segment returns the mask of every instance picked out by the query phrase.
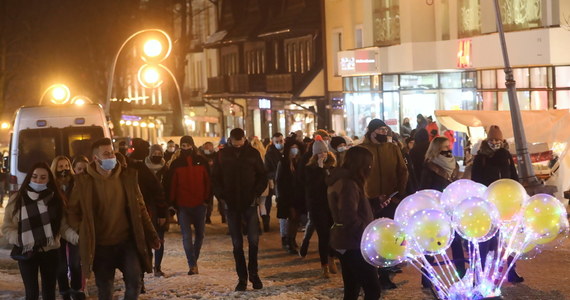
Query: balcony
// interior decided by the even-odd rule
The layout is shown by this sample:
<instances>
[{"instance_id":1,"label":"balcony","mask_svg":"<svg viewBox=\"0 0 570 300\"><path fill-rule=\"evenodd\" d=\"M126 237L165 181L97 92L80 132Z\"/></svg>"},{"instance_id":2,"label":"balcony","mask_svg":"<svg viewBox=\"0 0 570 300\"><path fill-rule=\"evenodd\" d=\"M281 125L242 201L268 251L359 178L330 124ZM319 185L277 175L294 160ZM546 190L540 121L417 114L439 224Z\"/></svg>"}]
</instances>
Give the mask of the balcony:
<instances>
[{"instance_id":1,"label":"balcony","mask_svg":"<svg viewBox=\"0 0 570 300\"><path fill-rule=\"evenodd\" d=\"M222 93L226 92L226 77L224 76L219 76L217 77L211 77L207 78L208 86L208 93Z\"/></svg>"},{"instance_id":2,"label":"balcony","mask_svg":"<svg viewBox=\"0 0 570 300\"><path fill-rule=\"evenodd\" d=\"M265 74L235 74L228 76L228 88L229 92L234 93L259 92L265 91Z\"/></svg>"},{"instance_id":3,"label":"balcony","mask_svg":"<svg viewBox=\"0 0 570 300\"><path fill-rule=\"evenodd\" d=\"M292 92L296 81L298 76L294 73L287 73L283 74L272 74L266 76L267 84L267 92L279 92L283 93L288 92Z\"/></svg>"}]
</instances>

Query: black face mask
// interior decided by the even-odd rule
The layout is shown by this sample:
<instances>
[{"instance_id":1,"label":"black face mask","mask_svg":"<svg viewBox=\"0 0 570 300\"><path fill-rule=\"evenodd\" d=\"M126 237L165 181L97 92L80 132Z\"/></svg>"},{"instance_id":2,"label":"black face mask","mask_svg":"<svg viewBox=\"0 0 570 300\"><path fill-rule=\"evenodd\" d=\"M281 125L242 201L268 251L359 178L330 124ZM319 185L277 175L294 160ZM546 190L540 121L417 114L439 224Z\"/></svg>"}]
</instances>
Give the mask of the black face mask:
<instances>
[{"instance_id":1,"label":"black face mask","mask_svg":"<svg viewBox=\"0 0 570 300\"><path fill-rule=\"evenodd\" d=\"M151 155L150 160L153 164L160 164L162 161L163 157L161 156L152 156Z\"/></svg>"},{"instance_id":2,"label":"black face mask","mask_svg":"<svg viewBox=\"0 0 570 300\"><path fill-rule=\"evenodd\" d=\"M387 142L388 140L387 135L377 134L375 138L378 142L383 143Z\"/></svg>"},{"instance_id":3,"label":"black face mask","mask_svg":"<svg viewBox=\"0 0 570 300\"><path fill-rule=\"evenodd\" d=\"M70 171L68 170L64 170L56 172L57 177L65 177L69 175L70 175Z\"/></svg>"},{"instance_id":4,"label":"black face mask","mask_svg":"<svg viewBox=\"0 0 570 300\"><path fill-rule=\"evenodd\" d=\"M193 153L193 149L191 148L189 149L181 149L181 155L183 156L187 156L192 154Z\"/></svg>"},{"instance_id":5,"label":"black face mask","mask_svg":"<svg viewBox=\"0 0 570 300\"><path fill-rule=\"evenodd\" d=\"M452 157L452 151L450 150L446 151L441 151L440 154L447 157Z\"/></svg>"}]
</instances>

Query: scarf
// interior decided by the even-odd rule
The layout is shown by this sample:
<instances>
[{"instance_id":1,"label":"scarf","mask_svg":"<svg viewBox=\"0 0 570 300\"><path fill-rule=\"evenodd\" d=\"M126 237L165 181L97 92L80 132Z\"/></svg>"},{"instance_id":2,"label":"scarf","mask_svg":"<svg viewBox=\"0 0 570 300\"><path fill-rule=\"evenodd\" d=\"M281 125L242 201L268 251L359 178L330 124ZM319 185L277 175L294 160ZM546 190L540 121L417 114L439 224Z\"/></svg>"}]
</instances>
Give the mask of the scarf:
<instances>
[{"instance_id":1,"label":"scarf","mask_svg":"<svg viewBox=\"0 0 570 300\"><path fill-rule=\"evenodd\" d=\"M443 155L437 155L436 157L430 160L433 163L439 166L443 169L444 169L447 174L447 178L451 177L456 167L456 161L454 157L447 157Z\"/></svg>"},{"instance_id":2,"label":"scarf","mask_svg":"<svg viewBox=\"0 0 570 300\"><path fill-rule=\"evenodd\" d=\"M35 248L49 246L53 246L56 242L54 235L55 228L53 222L55 212L53 208L48 207L48 203L53 199L54 195L52 191L48 190L38 193L29 188L22 196L22 205L20 211L19 241L23 248L22 253L30 252Z\"/></svg>"},{"instance_id":3,"label":"scarf","mask_svg":"<svg viewBox=\"0 0 570 300\"><path fill-rule=\"evenodd\" d=\"M164 159L162 159L160 164L155 164L151 162L150 157L146 157L144 161L147 167L155 174L161 169L163 168L166 163Z\"/></svg>"}]
</instances>

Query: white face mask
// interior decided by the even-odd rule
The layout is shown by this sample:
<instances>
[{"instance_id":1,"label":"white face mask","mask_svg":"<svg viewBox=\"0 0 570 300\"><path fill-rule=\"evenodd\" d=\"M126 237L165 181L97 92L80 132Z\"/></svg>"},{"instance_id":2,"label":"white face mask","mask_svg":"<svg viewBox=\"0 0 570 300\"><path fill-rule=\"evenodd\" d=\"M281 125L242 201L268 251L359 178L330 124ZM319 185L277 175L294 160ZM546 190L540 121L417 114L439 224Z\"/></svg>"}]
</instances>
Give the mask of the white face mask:
<instances>
[{"instance_id":1,"label":"white face mask","mask_svg":"<svg viewBox=\"0 0 570 300\"><path fill-rule=\"evenodd\" d=\"M174 152L175 151L175 147L168 147L167 150L169 152Z\"/></svg>"},{"instance_id":2,"label":"white face mask","mask_svg":"<svg viewBox=\"0 0 570 300\"><path fill-rule=\"evenodd\" d=\"M338 147L337 150L339 153L342 152L346 151L348 147L344 146L340 146L342 147Z\"/></svg>"},{"instance_id":3,"label":"white face mask","mask_svg":"<svg viewBox=\"0 0 570 300\"><path fill-rule=\"evenodd\" d=\"M299 149L297 148L291 148L290 151L291 156L295 156L299 153Z\"/></svg>"},{"instance_id":4,"label":"white face mask","mask_svg":"<svg viewBox=\"0 0 570 300\"><path fill-rule=\"evenodd\" d=\"M498 143L500 144L496 144L494 143L488 142L489 147L493 150L495 151L499 150L502 146L502 144Z\"/></svg>"}]
</instances>

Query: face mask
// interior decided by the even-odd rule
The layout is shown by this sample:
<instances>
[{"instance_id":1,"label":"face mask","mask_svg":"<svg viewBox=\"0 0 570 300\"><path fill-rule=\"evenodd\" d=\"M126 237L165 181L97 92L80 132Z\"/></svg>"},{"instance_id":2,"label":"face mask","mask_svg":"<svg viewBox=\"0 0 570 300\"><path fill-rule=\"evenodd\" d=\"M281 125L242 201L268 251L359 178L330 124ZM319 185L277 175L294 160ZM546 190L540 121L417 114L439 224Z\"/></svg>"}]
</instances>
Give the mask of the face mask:
<instances>
[{"instance_id":1,"label":"face mask","mask_svg":"<svg viewBox=\"0 0 570 300\"><path fill-rule=\"evenodd\" d=\"M181 149L181 155L186 156L190 155L191 153L192 155L192 148L188 149Z\"/></svg>"},{"instance_id":2,"label":"face mask","mask_svg":"<svg viewBox=\"0 0 570 300\"><path fill-rule=\"evenodd\" d=\"M388 142L388 137L387 135L377 134L375 138L379 143L383 143Z\"/></svg>"},{"instance_id":3,"label":"face mask","mask_svg":"<svg viewBox=\"0 0 570 300\"><path fill-rule=\"evenodd\" d=\"M299 153L299 149L297 148L291 148L290 151L291 156L295 156Z\"/></svg>"},{"instance_id":4,"label":"face mask","mask_svg":"<svg viewBox=\"0 0 570 300\"><path fill-rule=\"evenodd\" d=\"M278 150L282 150L283 148L283 144L274 144L276 149Z\"/></svg>"},{"instance_id":5,"label":"face mask","mask_svg":"<svg viewBox=\"0 0 570 300\"><path fill-rule=\"evenodd\" d=\"M47 184L40 184L33 182L30 181L29 186L31 188L35 191L37 192L41 192L47 189Z\"/></svg>"},{"instance_id":6,"label":"face mask","mask_svg":"<svg viewBox=\"0 0 570 300\"><path fill-rule=\"evenodd\" d=\"M175 151L175 147L168 147L167 150L169 152L174 152Z\"/></svg>"},{"instance_id":7,"label":"face mask","mask_svg":"<svg viewBox=\"0 0 570 300\"><path fill-rule=\"evenodd\" d=\"M488 143L491 149L495 151L496 151L500 149L501 149L502 145L500 144L489 143L491 142Z\"/></svg>"},{"instance_id":8,"label":"face mask","mask_svg":"<svg viewBox=\"0 0 570 300\"><path fill-rule=\"evenodd\" d=\"M107 171L110 171L114 169L117 163L117 162L116 158L112 158L108 159L102 159L100 164L101 168Z\"/></svg>"},{"instance_id":9,"label":"face mask","mask_svg":"<svg viewBox=\"0 0 570 300\"><path fill-rule=\"evenodd\" d=\"M204 154L209 155L211 154L211 151L209 150L204 150Z\"/></svg>"},{"instance_id":10,"label":"face mask","mask_svg":"<svg viewBox=\"0 0 570 300\"><path fill-rule=\"evenodd\" d=\"M61 170L63 171L56 172L57 177L65 177L69 175L70 173L70 171L68 170Z\"/></svg>"},{"instance_id":11,"label":"face mask","mask_svg":"<svg viewBox=\"0 0 570 300\"><path fill-rule=\"evenodd\" d=\"M152 156L151 155L150 160L153 164L160 164L162 161L163 157L161 156Z\"/></svg>"},{"instance_id":12,"label":"face mask","mask_svg":"<svg viewBox=\"0 0 570 300\"><path fill-rule=\"evenodd\" d=\"M450 150L446 151L441 151L440 154L446 157L452 157L452 151Z\"/></svg>"},{"instance_id":13,"label":"face mask","mask_svg":"<svg viewBox=\"0 0 570 300\"><path fill-rule=\"evenodd\" d=\"M338 147L337 150L339 153L342 152L346 151L347 149L347 147L345 146L340 146L342 147Z\"/></svg>"}]
</instances>

